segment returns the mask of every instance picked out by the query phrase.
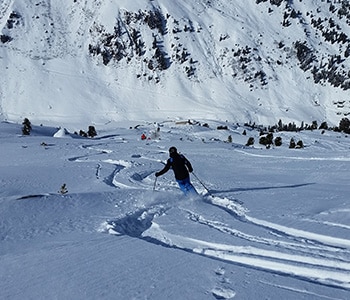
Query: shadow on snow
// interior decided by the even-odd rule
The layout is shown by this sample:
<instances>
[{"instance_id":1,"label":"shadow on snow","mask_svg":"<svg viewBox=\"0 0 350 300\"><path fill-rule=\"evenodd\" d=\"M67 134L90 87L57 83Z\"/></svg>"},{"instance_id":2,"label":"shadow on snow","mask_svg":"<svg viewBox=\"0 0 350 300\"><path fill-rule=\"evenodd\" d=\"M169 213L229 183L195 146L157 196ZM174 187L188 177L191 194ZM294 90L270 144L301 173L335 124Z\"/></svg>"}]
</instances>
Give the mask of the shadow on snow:
<instances>
[{"instance_id":1,"label":"shadow on snow","mask_svg":"<svg viewBox=\"0 0 350 300\"><path fill-rule=\"evenodd\" d=\"M312 185L316 184L314 183L306 183L304 184L287 185L283 186L271 186L261 187L243 188L235 188L224 190L209 190L210 193L213 194L229 193L247 191L256 191L261 190L278 189L282 189L297 188Z\"/></svg>"}]
</instances>

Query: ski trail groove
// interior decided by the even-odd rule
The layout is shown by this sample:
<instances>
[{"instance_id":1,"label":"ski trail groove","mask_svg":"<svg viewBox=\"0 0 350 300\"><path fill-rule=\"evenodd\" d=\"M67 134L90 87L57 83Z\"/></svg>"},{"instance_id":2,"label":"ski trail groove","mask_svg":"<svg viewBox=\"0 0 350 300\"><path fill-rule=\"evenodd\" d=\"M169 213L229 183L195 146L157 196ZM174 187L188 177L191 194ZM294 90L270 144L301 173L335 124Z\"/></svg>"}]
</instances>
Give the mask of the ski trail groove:
<instances>
[{"instance_id":1,"label":"ski trail groove","mask_svg":"<svg viewBox=\"0 0 350 300\"><path fill-rule=\"evenodd\" d=\"M107 222L105 231L111 234L126 235L159 245L197 254L205 257L269 272L323 285L343 289L350 289L350 271L349 250L350 246L349 241L286 227L247 216L248 210L242 205L227 198L207 196L204 201L209 204L223 209L233 216L239 221L268 230L270 234L279 233L275 239L251 235L235 229L221 222L207 219L200 214L187 208L177 207L179 211L186 214L188 219L201 226L207 226L224 234L260 245L265 247L243 246L235 245L238 241L233 238L231 243L226 239L226 244L209 242L204 240L171 233L163 229L161 225L156 222L157 217L166 216L168 210L174 209L174 205L155 204L145 209L141 209L118 219Z\"/></svg>"},{"instance_id":2,"label":"ski trail groove","mask_svg":"<svg viewBox=\"0 0 350 300\"><path fill-rule=\"evenodd\" d=\"M219 207L236 217L241 221L250 223L273 231L284 236L287 236L297 241L306 239L307 241L317 243L321 245L326 245L334 247L341 249L350 249L350 240L341 239L305 231L291 228L285 226L272 223L267 221L261 220L251 217L246 214L246 209L242 206L226 198L212 197L211 196L212 200L208 198L207 202Z\"/></svg>"},{"instance_id":3,"label":"ski trail groove","mask_svg":"<svg viewBox=\"0 0 350 300\"><path fill-rule=\"evenodd\" d=\"M291 276L303 280L323 285L344 289L350 289L350 262L341 262L333 260L315 259L311 257L312 253L310 251L310 256L305 256L289 254L284 254L280 252L261 249L248 246L245 247L213 243L186 237L172 234L163 230L159 225L153 222L151 227L142 234L142 238L155 243L166 246L179 249L207 257L235 264L247 266L252 268L287 276Z\"/></svg>"}]
</instances>

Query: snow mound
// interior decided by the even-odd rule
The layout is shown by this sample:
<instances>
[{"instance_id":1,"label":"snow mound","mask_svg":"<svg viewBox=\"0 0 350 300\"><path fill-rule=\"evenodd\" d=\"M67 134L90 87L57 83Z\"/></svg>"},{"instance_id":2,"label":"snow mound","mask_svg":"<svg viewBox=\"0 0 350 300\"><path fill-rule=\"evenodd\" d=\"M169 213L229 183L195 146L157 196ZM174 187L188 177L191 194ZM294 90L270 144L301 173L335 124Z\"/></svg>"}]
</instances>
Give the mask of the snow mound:
<instances>
[{"instance_id":1,"label":"snow mound","mask_svg":"<svg viewBox=\"0 0 350 300\"><path fill-rule=\"evenodd\" d=\"M53 135L53 137L58 138L70 137L70 135L67 129L60 127L58 131Z\"/></svg>"},{"instance_id":2,"label":"snow mound","mask_svg":"<svg viewBox=\"0 0 350 300\"><path fill-rule=\"evenodd\" d=\"M221 288L216 288L212 290L212 293L216 299L232 299L236 294L233 290L229 289Z\"/></svg>"}]
</instances>

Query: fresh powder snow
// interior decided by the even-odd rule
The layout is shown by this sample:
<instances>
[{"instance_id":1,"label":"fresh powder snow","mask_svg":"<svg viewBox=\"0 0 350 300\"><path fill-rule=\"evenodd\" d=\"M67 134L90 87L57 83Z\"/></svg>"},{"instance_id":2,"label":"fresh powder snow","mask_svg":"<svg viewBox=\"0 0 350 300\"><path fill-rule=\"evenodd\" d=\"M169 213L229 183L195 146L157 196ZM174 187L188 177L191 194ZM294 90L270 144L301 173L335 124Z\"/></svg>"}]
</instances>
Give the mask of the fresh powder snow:
<instances>
[{"instance_id":1,"label":"fresh powder snow","mask_svg":"<svg viewBox=\"0 0 350 300\"><path fill-rule=\"evenodd\" d=\"M348 178L350 140L345 134L318 130L274 133L283 138L282 146L268 149L256 142L252 147L245 146L248 137L259 138L259 131L227 122L209 121L192 123L166 120L157 124L160 129L155 136L155 124L151 122L110 124L102 128L96 128L98 135L94 138L84 138L66 129L32 125L31 136L21 135L21 125L4 122L0 123L1 154L0 159L1 175L0 210L1 227L0 276L1 299L292 299L348 299L350 289L349 192ZM174 146L190 160L194 168L191 179L200 196L186 198L179 189L171 171L156 179L154 173L164 167L170 145ZM290 137L303 140L304 149L289 149ZM217 126L227 126L227 130L217 130ZM148 137L141 141L142 133ZM227 141L230 134L233 141Z\"/></svg>"},{"instance_id":2,"label":"fresh powder snow","mask_svg":"<svg viewBox=\"0 0 350 300\"><path fill-rule=\"evenodd\" d=\"M106 0L64 1L0 0L0 225L0 299L18 300L29 299L147 299L164 300L267 299L350 300L350 214L349 193L350 141L347 133L330 130L274 131L274 137L282 138L282 145L266 147L259 143L261 128L279 123L295 125L326 122L333 127L350 114L349 87L349 1L240 1ZM172 145L189 159L194 169L190 179L200 195L186 198L180 190L171 171L156 179L155 173L163 168ZM32 121L30 135L22 135L24 117ZM97 132L95 138L83 137L89 126L94 126ZM304 143L301 149L289 149L291 138ZM246 145L249 138L255 138L251 146Z\"/></svg>"}]
</instances>

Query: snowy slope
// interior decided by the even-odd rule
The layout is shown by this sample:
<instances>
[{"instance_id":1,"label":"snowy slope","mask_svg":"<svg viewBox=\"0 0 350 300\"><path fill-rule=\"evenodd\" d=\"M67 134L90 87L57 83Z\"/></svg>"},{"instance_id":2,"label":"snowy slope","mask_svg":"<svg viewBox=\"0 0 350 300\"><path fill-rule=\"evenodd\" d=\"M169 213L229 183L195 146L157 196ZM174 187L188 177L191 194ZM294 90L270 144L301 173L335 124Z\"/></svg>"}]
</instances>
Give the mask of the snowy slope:
<instances>
[{"instance_id":1,"label":"snowy slope","mask_svg":"<svg viewBox=\"0 0 350 300\"><path fill-rule=\"evenodd\" d=\"M349 189L349 136L330 131L275 132L283 141L282 146L268 149L259 144L259 131L243 123L272 125L282 118L283 124L318 121L335 125L350 112L349 91L349 5L347 1L232 1L108 0L41 1L1 0L0 8L0 188L0 299L12 299L345 299L350 298ZM174 145L191 160L195 172L191 178L201 197L189 199L183 197L171 172L155 180L154 173L162 168L168 156L168 148ZM86 128L94 124L98 134L95 138L84 138L73 133ZM23 136L21 123L26 116L33 126L30 136ZM303 141L305 148L288 149L290 138ZM244 146L250 136L256 140L253 146ZM143 141L139 138L144 133L149 139ZM68 193L61 193L64 183Z\"/></svg>"},{"instance_id":2,"label":"snowy slope","mask_svg":"<svg viewBox=\"0 0 350 300\"><path fill-rule=\"evenodd\" d=\"M65 130L43 126L34 126L30 136L21 136L21 125L0 122L0 299L259 299L348 299L350 294L349 188L348 179L350 142L348 136L330 131L276 132L283 140L282 146L268 149L256 143L250 147L244 146L249 136L258 139L259 132L230 123L208 122L209 127L164 121L160 123L159 137L154 138L155 124L129 122L100 130L95 138L82 138ZM171 171L155 181L154 172L162 168L173 144L192 162L194 173L191 177L195 187L203 196L196 198L184 198L178 188ZM303 140L305 149L288 149L290 137ZM63 195L59 192L64 183L69 191ZM143 141L139 138L143 132L151 139ZM228 126L228 130L216 130L218 125ZM233 142L227 141L230 134ZM247 135L241 135L245 128Z\"/></svg>"},{"instance_id":3,"label":"snowy slope","mask_svg":"<svg viewBox=\"0 0 350 300\"><path fill-rule=\"evenodd\" d=\"M249 121L267 125L274 124L281 118L285 122L299 122L326 121L335 126L350 112L350 105L348 97L349 79L349 9L347 1L198 1L186 3L168 0L136 1L70 1L64 5L56 1L38 1L3 0L0 5L0 67L3 71L0 80L0 111L2 119L19 122L26 116L38 124L60 125L93 123L98 125L112 121L129 120L159 120L181 118L219 119L242 123Z\"/></svg>"}]
</instances>

